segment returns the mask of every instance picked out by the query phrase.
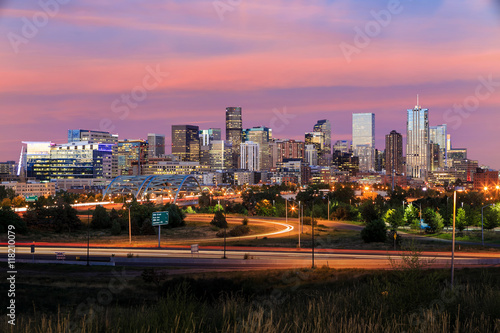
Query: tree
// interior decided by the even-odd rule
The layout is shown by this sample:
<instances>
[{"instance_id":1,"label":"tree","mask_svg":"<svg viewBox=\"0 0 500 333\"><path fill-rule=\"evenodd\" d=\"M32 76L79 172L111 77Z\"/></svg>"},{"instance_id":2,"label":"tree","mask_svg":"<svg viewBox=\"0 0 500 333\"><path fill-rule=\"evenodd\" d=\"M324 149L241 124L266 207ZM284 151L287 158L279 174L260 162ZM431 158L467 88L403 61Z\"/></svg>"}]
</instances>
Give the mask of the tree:
<instances>
[{"instance_id":1,"label":"tree","mask_svg":"<svg viewBox=\"0 0 500 333\"><path fill-rule=\"evenodd\" d=\"M0 210L0 233L6 233L8 229L7 229L9 225L13 225L15 228L14 230L16 233L23 234L27 233L28 229L25 221L24 221L12 210L10 206L8 207L2 207Z\"/></svg>"},{"instance_id":2,"label":"tree","mask_svg":"<svg viewBox=\"0 0 500 333\"><path fill-rule=\"evenodd\" d=\"M227 228L228 226L226 219L223 212L219 210L215 212L213 220L209 223L219 228Z\"/></svg>"},{"instance_id":3,"label":"tree","mask_svg":"<svg viewBox=\"0 0 500 333\"><path fill-rule=\"evenodd\" d=\"M111 235L120 235L121 231L121 226L118 220L114 220L112 223L111 230L110 229Z\"/></svg>"},{"instance_id":4,"label":"tree","mask_svg":"<svg viewBox=\"0 0 500 333\"><path fill-rule=\"evenodd\" d=\"M429 207L424 210L423 217L425 222L428 226L428 232L433 233L437 232L443 229L444 225L442 216L437 212L436 213L433 209Z\"/></svg>"},{"instance_id":5,"label":"tree","mask_svg":"<svg viewBox=\"0 0 500 333\"><path fill-rule=\"evenodd\" d=\"M362 219L365 223L369 223L371 222L379 219L379 213L371 200L366 200L362 205L360 210Z\"/></svg>"},{"instance_id":6,"label":"tree","mask_svg":"<svg viewBox=\"0 0 500 333\"><path fill-rule=\"evenodd\" d=\"M105 229L110 228L112 224L110 216L107 211L104 207L99 205L95 209L93 213L91 224L92 229Z\"/></svg>"},{"instance_id":7,"label":"tree","mask_svg":"<svg viewBox=\"0 0 500 333\"><path fill-rule=\"evenodd\" d=\"M385 222L379 219L369 221L366 226L361 232L361 236L364 242L368 243L373 242L385 242L387 238L387 230Z\"/></svg>"},{"instance_id":8,"label":"tree","mask_svg":"<svg viewBox=\"0 0 500 333\"><path fill-rule=\"evenodd\" d=\"M403 225L403 216L404 214L401 209L388 209L383 218L384 222L390 225L392 230L397 230L398 227Z\"/></svg>"},{"instance_id":9,"label":"tree","mask_svg":"<svg viewBox=\"0 0 500 333\"><path fill-rule=\"evenodd\" d=\"M273 206L272 205L269 200L265 199L263 199L256 204L255 209L256 214L262 216L273 216L274 214Z\"/></svg>"},{"instance_id":10,"label":"tree","mask_svg":"<svg viewBox=\"0 0 500 333\"><path fill-rule=\"evenodd\" d=\"M459 208L457 211L456 216L456 228L461 232L464 230L467 225L467 221L466 214L465 210L463 208Z\"/></svg>"},{"instance_id":11,"label":"tree","mask_svg":"<svg viewBox=\"0 0 500 333\"><path fill-rule=\"evenodd\" d=\"M488 230L492 230L500 225L500 204L495 204L489 209L484 209L484 229Z\"/></svg>"},{"instance_id":12,"label":"tree","mask_svg":"<svg viewBox=\"0 0 500 333\"><path fill-rule=\"evenodd\" d=\"M10 188L6 188L5 186L0 186L0 200L7 199L5 198L12 200L15 196L15 192L14 190Z\"/></svg>"},{"instance_id":13,"label":"tree","mask_svg":"<svg viewBox=\"0 0 500 333\"><path fill-rule=\"evenodd\" d=\"M16 196L16 197L12 199L12 206L17 207L21 207L26 205L26 202L24 197L22 196Z\"/></svg>"},{"instance_id":14,"label":"tree","mask_svg":"<svg viewBox=\"0 0 500 333\"><path fill-rule=\"evenodd\" d=\"M336 206L331 214L331 218L334 220L344 221L348 220L349 221L354 221L358 219L358 217L359 213L355 207L348 204L342 203L341 203L337 206Z\"/></svg>"},{"instance_id":15,"label":"tree","mask_svg":"<svg viewBox=\"0 0 500 333\"><path fill-rule=\"evenodd\" d=\"M405 209L404 216L404 220L406 224L411 226L414 228L418 228L420 225L419 217L419 213L416 207L411 204L409 204Z\"/></svg>"},{"instance_id":16,"label":"tree","mask_svg":"<svg viewBox=\"0 0 500 333\"><path fill-rule=\"evenodd\" d=\"M167 204L168 205L165 205L166 209L169 213L169 221L168 228L171 228L185 226L185 221L186 215L179 207L179 206L171 204Z\"/></svg>"},{"instance_id":17,"label":"tree","mask_svg":"<svg viewBox=\"0 0 500 333\"><path fill-rule=\"evenodd\" d=\"M10 199L8 198L4 198L1 203L1 207L11 207L12 204Z\"/></svg>"}]
</instances>

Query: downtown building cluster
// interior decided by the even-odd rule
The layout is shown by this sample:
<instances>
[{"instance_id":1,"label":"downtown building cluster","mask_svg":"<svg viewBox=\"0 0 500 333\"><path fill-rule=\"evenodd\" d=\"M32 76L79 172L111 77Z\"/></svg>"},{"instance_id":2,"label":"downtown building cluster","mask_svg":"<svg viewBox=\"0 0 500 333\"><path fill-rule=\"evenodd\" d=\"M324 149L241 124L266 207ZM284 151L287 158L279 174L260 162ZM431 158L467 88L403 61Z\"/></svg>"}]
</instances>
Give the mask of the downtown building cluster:
<instances>
[{"instance_id":1,"label":"downtown building cluster","mask_svg":"<svg viewBox=\"0 0 500 333\"><path fill-rule=\"evenodd\" d=\"M166 153L164 135L149 133L146 139L120 140L117 134L90 130L68 130L68 143L58 144L50 142L24 142L19 162L0 163L0 175L4 180L16 176L36 182L55 182L55 188L67 190L72 189L101 190L113 179L119 176L128 175L197 174L201 182L208 185L221 184L241 185L264 184L289 184L306 185L312 183L356 182L366 184L381 183L405 186L447 186L458 182L478 188L498 185L498 172L479 166L478 161L468 159L466 150L452 147L446 124L430 126L428 109L422 108L418 103L415 107L407 110L406 142L406 156L403 152L404 142L402 134L394 130L385 136L385 147L381 151L375 147L375 113L353 113L352 118L352 141L338 140L332 144L332 130L330 122L326 119L318 120L304 136L304 140L273 138L272 129L264 126L249 128L243 127L243 113L241 107L227 107L225 113L225 136L220 128L201 129L193 125L172 125L171 154Z\"/></svg>"}]
</instances>

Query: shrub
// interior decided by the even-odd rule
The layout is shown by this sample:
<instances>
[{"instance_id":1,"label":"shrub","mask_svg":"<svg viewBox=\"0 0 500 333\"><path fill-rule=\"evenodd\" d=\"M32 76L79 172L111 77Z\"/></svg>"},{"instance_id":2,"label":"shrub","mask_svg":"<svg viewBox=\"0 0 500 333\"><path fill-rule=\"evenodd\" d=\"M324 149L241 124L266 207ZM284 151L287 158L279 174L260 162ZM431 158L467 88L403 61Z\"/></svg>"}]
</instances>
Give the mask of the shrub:
<instances>
[{"instance_id":1,"label":"shrub","mask_svg":"<svg viewBox=\"0 0 500 333\"><path fill-rule=\"evenodd\" d=\"M373 242L385 242L387 238L387 230L385 222L381 220L374 220L371 222L367 223L366 227L361 231L361 236L364 242L368 243Z\"/></svg>"},{"instance_id":2,"label":"shrub","mask_svg":"<svg viewBox=\"0 0 500 333\"><path fill-rule=\"evenodd\" d=\"M242 224L242 225L246 226L246 224L247 226L249 221L247 217L245 217L244 219L243 217Z\"/></svg>"},{"instance_id":3,"label":"shrub","mask_svg":"<svg viewBox=\"0 0 500 333\"><path fill-rule=\"evenodd\" d=\"M104 229L109 228L112 226L111 219L106 209L102 206L97 206L94 211L92 216L91 227L94 229Z\"/></svg>"},{"instance_id":4,"label":"shrub","mask_svg":"<svg viewBox=\"0 0 500 333\"><path fill-rule=\"evenodd\" d=\"M250 228L248 226L244 225L238 225L230 230L229 232L229 236L233 237L237 237L245 235L249 233L250 232Z\"/></svg>"},{"instance_id":5,"label":"shrub","mask_svg":"<svg viewBox=\"0 0 500 333\"><path fill-rule=\"evenodd\" d=\"M312 218L307 216L303 218L303 224L306 225L311 225L311 222ZM317 223L317 221L315 218L314 220L314 224L316 227Z\"/></svg>"},{"instance_id":6,"label":"shrub","mask_svg":"<svg viewBox=\"0 0 500 333\"><path fill-rule=\"evenodd\" d=\"M225 217L223 211L222 211L218 210L220 211L216 211L213 220L209 223L219 228L227 228L228 225Z\"/></svg>"}]
</instances>

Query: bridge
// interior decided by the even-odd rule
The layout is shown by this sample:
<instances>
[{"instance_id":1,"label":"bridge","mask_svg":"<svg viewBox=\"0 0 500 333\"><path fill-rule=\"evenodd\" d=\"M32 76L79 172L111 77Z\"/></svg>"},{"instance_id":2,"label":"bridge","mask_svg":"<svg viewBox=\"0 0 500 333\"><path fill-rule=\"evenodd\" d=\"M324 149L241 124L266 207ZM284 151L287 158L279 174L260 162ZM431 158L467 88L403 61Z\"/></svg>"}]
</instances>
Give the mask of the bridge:
<instances>
[{"instance_id":1,"label":"bridge","mask_svg":"<svg viewBox=\"0 0 500 333\"><path fill-rule=\"evenodd\" d=\"M147 175L125 176L119 176L112 180L103 193L103 201L107 196L110 198L120 195L133 195L137 200L161 198L171 198L175 203L181 193L186 196L198 196L204 192L209 193L218 187L201 185L196 175ZM236 194L233 188L228 187L223 190L228 194Z\"/></svg>"}]
</instances>

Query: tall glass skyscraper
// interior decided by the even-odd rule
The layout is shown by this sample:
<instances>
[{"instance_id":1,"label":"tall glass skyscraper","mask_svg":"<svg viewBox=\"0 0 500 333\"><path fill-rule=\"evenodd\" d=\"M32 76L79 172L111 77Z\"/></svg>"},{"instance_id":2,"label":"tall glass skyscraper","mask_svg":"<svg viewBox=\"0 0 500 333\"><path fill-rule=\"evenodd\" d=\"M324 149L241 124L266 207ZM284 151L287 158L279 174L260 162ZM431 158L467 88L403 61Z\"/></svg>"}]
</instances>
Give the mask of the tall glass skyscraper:
<instances>
[{"instance_id":1,"label":"tall glass skyscraper","mask_svg":"<svg viewBox=\"0 0 500 333\"><path fill-rule=\"evenodd\" d=\"M439 145L440 155L440 160L439 167L444 168L446 164L447 156L447 124L429 127L429 139L430 143L437 144Z\"/></svg>"},{"instance_id":2,"label":"tall glass skyscraper","mask_svg":"<svg viewBox=\"0 0 500 333\"><path fill-rule=\"evenodd\" d=\"M233 154L233 168L238 168L238 165L240 153L240 145L242 142L242 107L226 107L226 140L232 142Z\"/></svg>"},{"instance_id":3,"label":"tall glass skyscraper","mask_svg":"<svg viewBox=\"0 0 500 333\"><path fill-rule=\"evenodd\" d=\"M352 143L354 156L359 156L359 171L369 171L375 169L375 113L354 113L352 117Z\"/></svg>"},{"instance_id":4,"label":"tall glass skyscraper","mask_svg":"<svg viewBox=\"0 0 500 333\"><path fill-rule=\"evenodd\" d=\"M261 126L262 127L255 127L250 129L246 129L243 133L245 143L249 141L259 144L259 170L263 171L271 169L272 165L272 161L270 151L270 147L269 143L272 138L272 130L269 128Z\"/></svg>"},{"instance_id":5,"label":"tall glass skyscraper","mask_svg":"<svg viewBox=\"0 0 500 333\"><path fill-rule=\"evenodd\" d=\"M172 125L172 154L176 156L180 161L184 161L199 162L200 154L199 127L191 125Z\"/></svg>"},{"instance_id":6,"label":"tall glass skyscraper","mask_svg":"<svg viewBox=\"0 0 500 333\"><path fill-rule=\"evenodd\" d=\"M324 140L322 149L324 154L331 154L331 125L329 120L324 119L322 120L318 120L316 124L314 125L313 130L315 132L319 132L324 133Z\"/></svg>"},{"instance_id":7,"label":"tall glass skyscraper","mask_svg":"<svg viewBox=\"0 0 500 333\"><path fill-rule=\"evenodd\" d=\"M407 176L410 176L414 178L425 178L430 168L430 157L429 134L429 130L428 109L422 109L418 104L415 108L407 110L407 137L406 152Z\"/></svg>"},{"instance_id":8,"label":"tall glass skyscraper","mask_svg":"<svg viewBox=\"0 0 500 333\"><path fill-rule=\"evenodd\" d=\"M156 157L160 157L165 155L165 137L166 136L153 133L148 133L148 146L149 148L148 153L148 157L151 158Z\"/></svg>"}]
</instances>

